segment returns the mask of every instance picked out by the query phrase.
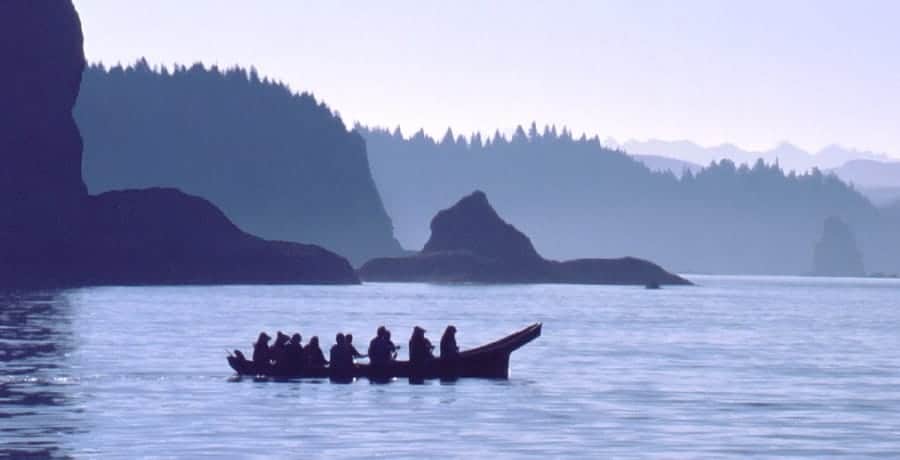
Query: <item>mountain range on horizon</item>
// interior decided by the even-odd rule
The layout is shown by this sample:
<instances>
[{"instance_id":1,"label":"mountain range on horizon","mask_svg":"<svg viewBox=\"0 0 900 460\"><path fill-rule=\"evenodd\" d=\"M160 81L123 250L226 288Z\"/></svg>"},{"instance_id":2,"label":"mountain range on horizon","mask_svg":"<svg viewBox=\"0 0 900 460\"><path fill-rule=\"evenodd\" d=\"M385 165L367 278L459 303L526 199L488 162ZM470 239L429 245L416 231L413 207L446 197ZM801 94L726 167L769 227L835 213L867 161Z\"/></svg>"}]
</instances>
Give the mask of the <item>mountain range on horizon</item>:
<instances>
[{"instance_id":1,"label":"mountain range on horizon","mask_svg":"<svg viewBox=\"0 0 900 460\"><path fill-rule=\"evenodd\" d=\"M853 160L867 160L887 163L900 162L900 159L887 154L850 148L835 144L830 145L816 152L806 150L786 141L780 143L770 149L758 151L745 149L729 143L706 147L690 140L679 140L673 141L650 139L645 141L631 140L621 143L609 137L603 143L609 147L621 149L633 155L646 155L667 157L702 166L723 159L728 159L738 164L751 164L760 158L770 164L777 164L786 171L804 172L816 168L824 171L838 168Z\"/></svg>"}]
</instances>

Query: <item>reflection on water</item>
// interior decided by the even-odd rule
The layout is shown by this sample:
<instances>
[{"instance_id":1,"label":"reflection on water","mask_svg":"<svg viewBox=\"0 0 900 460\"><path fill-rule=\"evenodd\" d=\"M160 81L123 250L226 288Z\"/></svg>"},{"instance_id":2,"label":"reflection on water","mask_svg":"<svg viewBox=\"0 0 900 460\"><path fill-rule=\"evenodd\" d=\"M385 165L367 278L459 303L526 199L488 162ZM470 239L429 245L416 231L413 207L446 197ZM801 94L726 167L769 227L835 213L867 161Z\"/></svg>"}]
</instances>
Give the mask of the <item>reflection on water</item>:
<instances>
[{"instance_id":1,"label":"reflection on water","mask_svg":"<svg viewBox=\"0 0 900 460\"><path fill-rule=\"evenodd\" d=\"M66 455L61 450L60 436L77 432L77 409L66 392L75 380L65 372L66 356L72 350L71 311L64 297L55 292L17 293L0 293L0 418L6 421L0 425L0 456L17 457L44 457ZM51 407L62 408L71 407L71 410L50 410Z\"/></svg>"}]
</instances>

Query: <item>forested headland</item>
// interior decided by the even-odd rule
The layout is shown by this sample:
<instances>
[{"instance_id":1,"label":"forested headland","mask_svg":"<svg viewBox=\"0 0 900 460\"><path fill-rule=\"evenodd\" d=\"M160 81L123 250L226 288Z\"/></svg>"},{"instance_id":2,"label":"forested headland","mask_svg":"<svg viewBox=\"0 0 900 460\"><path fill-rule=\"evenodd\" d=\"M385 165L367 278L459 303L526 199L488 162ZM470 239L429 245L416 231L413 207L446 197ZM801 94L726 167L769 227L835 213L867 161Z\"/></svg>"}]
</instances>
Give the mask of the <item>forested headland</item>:
<instances>
[{"instance_id":1,"label":"forested headland","mask_svg":"<svg viewBox=\"0 0 900 460\"><path fill-rule=\"evenodd\" d=\"M497 209L526 233L553 258L633 256L647 258L682 273L810 274L814 248L825 220L833 216L844 220L858 235L868 270L895 272L900 270L896 241L898 233L896 223L853 188L836 177L814 169L807 173L786 173L777 165L758 161L752 165L738 165L728 160L717 161L694 173L654 172L622 151L605 147L597 137L575 136L567 128L518 126L509 138L503 134L462 136L449 130L438 140L420 131L407 137L398 129L355 127L367 141L373 173L402 245L417 248L427 239L429 219L434 209L445 207L467 191L480 188L490 195Z\"/></svg>"},{"instance_id":2,"label":"forested headland","mask_svg":"<svg viewBox=\"0 0 900 460\"><path fill-rule=\"evenodd\" d=\"M132 65L107 68L98 64L87 67L74 113L84 140L84 177L92 194L118 189L162 186L176 187L214 202L243 230L270 239L320 244L360 264L371 257L397 254L400 249L370 173L365 143L358 134L349 132L339 116L310 93L296 93L282 83L259 77L254 69L206 67L201 65L152 68L144 59Z\"/></svg>"}]
</instances>

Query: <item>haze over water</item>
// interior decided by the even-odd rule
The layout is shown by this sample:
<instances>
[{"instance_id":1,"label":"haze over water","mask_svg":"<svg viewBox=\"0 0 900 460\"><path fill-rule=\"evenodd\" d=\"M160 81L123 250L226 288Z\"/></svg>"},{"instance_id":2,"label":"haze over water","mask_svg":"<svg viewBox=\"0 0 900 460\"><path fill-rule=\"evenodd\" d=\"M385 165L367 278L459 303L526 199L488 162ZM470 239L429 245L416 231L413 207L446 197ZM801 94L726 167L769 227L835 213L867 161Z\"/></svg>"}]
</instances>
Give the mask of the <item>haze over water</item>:
<instances>
[{"instance_id":1,"label":"haze over water","mask_svg":"<svg viewBox=\"0 0 900 460\"><path fill-rule=\"evenodd\" d=\"M379 457L672 457L896 457L900 452L900 343L899 280L691 277L700 286L652 291L634 287L537 285L529 286L452 286L417 284L369 284L351 287L278 286L89 288L58 292L5 294L0 316L0 455L39 452L59 456L249 457L298 456L311 453L332 458ZM352 332L362 349L380 323L392 328L396 342L404 344L413 325L423 324L435 343L446 323L456 323L463 349L491 341L537 320L545 323L543 336L512 355L510 381L464 380L454 384L409 385L405 380L376 386L363 380L347 386L318 381L276 382L234 381L224 358L227 349L249 347L259 330L318 334L326 350L337 331Z\"/></svg>"}]
</instances>

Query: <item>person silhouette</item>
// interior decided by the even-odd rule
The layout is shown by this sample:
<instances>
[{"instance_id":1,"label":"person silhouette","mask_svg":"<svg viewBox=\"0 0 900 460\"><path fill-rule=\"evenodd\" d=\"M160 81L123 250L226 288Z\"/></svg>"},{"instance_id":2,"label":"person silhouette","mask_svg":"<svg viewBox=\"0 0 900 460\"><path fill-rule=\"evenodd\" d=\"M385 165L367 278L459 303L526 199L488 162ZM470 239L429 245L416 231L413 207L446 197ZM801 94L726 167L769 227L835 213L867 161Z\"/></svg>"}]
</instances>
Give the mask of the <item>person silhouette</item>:
<instances>
[{"instance_id":1,"label":"person silhouette","mask_svg":"<svg viewBox=\"0 0 900 460\"><path fill-rule=\"evenodd\" d=\"M370 364L370 379L381 382L390 380L392 376L391 374L392 362L396 355L396 348L390 339L390 333L385 326L380 326L376 332L376 336L370 342L368 353Z\"/></svg>"},{"instance_id":2,"label":"person silhouette","mask_svg":"<svg viewBox=\"0 0 900 460\"><path fill-rule=\"evenodd\" d=\"M304 348L304 353L306 360L306 368L313 369L321 368L328 364L319 345L319 340L317 336L313 336Z\"/></svg>"},{"instance_id":3,"label":"person silhouette","mask_svg":"<svg viewBox=\"0 0 900 460\"><path fill-rule=\"evenodd\" d=\"M286 346L287 366L291 374L301 374L305 363L304 352L302 342L302 336L298 333L294 333Z\"/></svg>"},{"instance_id":4,"label":"person silhouette","mask_svg":"<svg viewBox=\"0 0 900 460\"><path fill-rule=\"evenodd\" d=\"M411 337L409 341L409 345L410 363L414 365L422 365L433 359L434 359L433 352L434 347L431 343L425 336L426 330L418 326L415 326Z\"/></svg>"},{"instance_id":5,"label":"person silhouette","mask_svg":"<svg viewBox=\"0 0 900 460\"><path fill-rule=\"evenodd\" d=\"M410 381L415 382L423 381L427 377L434 358L432 351L434 347L431 343L425 336L426 331L422 328L416 325L409 341L409 349Z\"/></svg>"},{"instance_id":6,"label":"person silhouette","mask_svg":"<svg viewBox=\"0 0 900 460\"><path fill-rule=\"evenodd\" d=\"M390 330L386 330L385 335L385 345L389 354L389 361L395 360L397 356L397 351L399 348L392 342L391 338L391 334Z\"/></svg>"},{"instance_id":7,"label":"person silhouette","mask_svg":"<svg viewBox=\"0 0 900 460\"><path fill-rule=\"evenodd\" d=\"M354 365L352 356L344 334L338 333L336 336L336 343L330 348L330 363L329 374L331 379L337 381L352 381Z\"/></svg>"},{"instance_id":8,"label":"person silhouette","mask_svg":"<svg viewBox=\"0 0 900 460\"><path fill-rule=\"evenodd\" d=\"M363 355L357 350L353 344L353 334L345 334L345 340L349 350L352 358L356 359L359 358L364 358L368 355Z\"/></svg>"},{"instance_id":9,"label":"person silhouette","mask_svg":"<svg viewBox=\"0 0 900 460\"><path fill-rule=\"evenodd\" d=\"M253 345L253 361L256 372L261 374L268 373L270 369L272 356L268 343L271 338L267 333L261 332L258 337L257 341Z\"/></svg>"},{"instance_id":10,"label":"person silhouette","mask_svg":"<svg viewBox=\"0 0 900 460\"><path fill-rule=\"evenodd\" d=\"M450 325L445 329L440 342L440 356L442 373L441 378L447 380L452 380L457 378L459 374L459 349L455 337L456 329L454 325Z\"/></svg>"},{"instance_id":11,"label":"person silhouette","mask_svg":"<svg viewBox=\"0 0 900 460\"><path fill-rule=\"evenodd\" d=\"M459 350L455 337L456 329L454 325L448 325L442 337L440 343L440 355L441 359L449 360L458 358Z\"/></svg>"},{"instance_id":12,"label":"person silhouette","mask_svg":"<svg viewBox=\"0 0 900 460\"><path fill-rule=\"evenodd\" d=\"M281 375L286 372L288 363L287 354L287 349L286 345L291 338L279 330L276 335L276 339L270 350L270 360L273 366L273 370Z\"/></svg>"}]
</instances>

